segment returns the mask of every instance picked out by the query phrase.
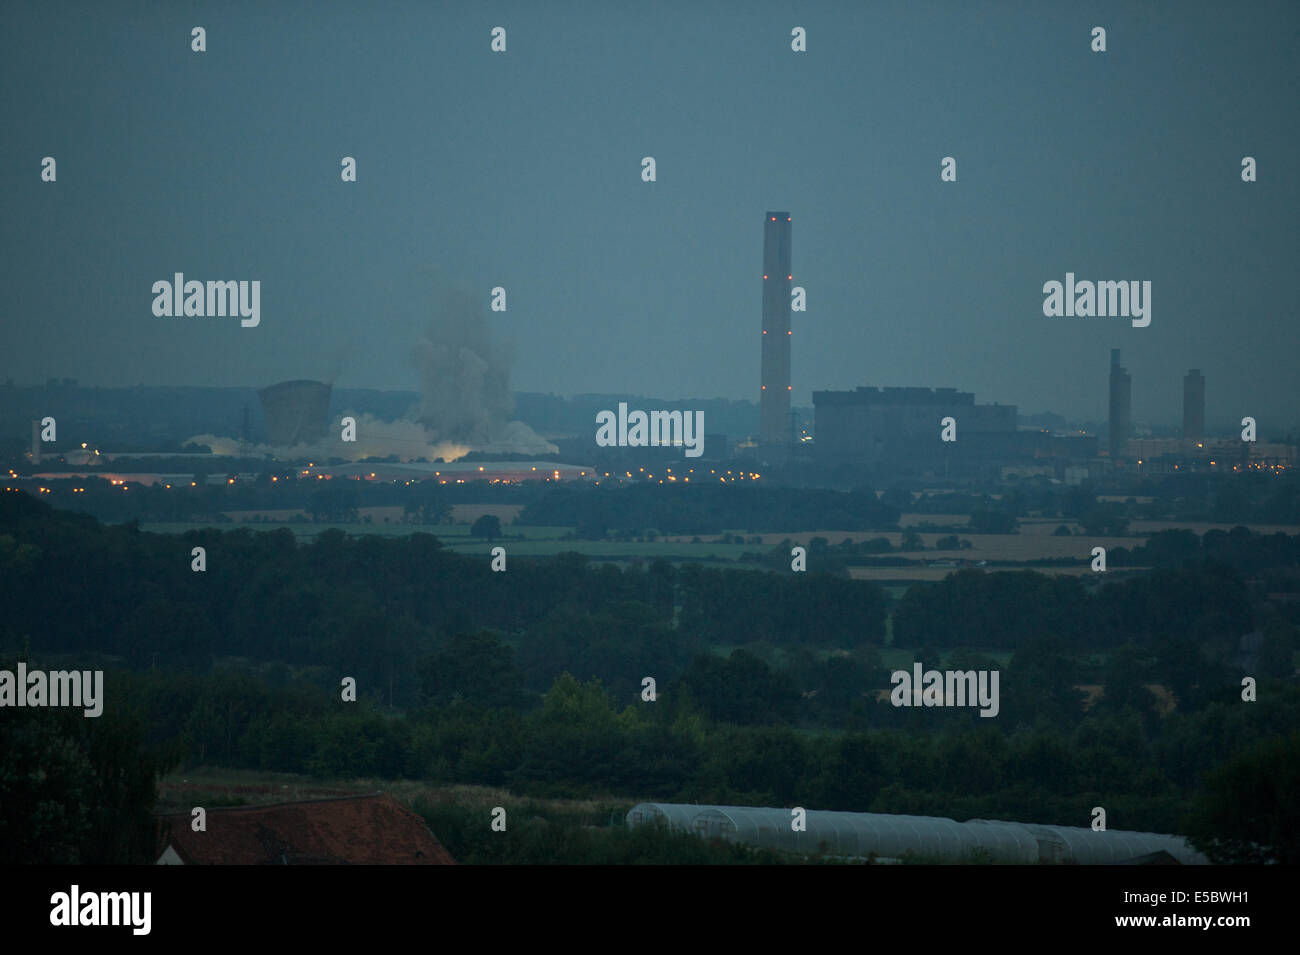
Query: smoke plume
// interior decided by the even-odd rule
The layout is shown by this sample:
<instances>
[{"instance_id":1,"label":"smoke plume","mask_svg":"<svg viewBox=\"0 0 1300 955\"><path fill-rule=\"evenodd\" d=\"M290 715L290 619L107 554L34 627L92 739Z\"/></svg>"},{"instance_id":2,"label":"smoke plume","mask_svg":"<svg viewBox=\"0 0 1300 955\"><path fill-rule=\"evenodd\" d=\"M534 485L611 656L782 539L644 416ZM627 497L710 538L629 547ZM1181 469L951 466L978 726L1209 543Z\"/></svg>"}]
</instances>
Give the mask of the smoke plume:
<instances>
[{"instance_id":1,"label":"smoke plume","mask_svg":"<svg viewBox=\"0 0 1300 955\"><path fill-rule=\"evenodd\" d=\"M492 342L485 308L463 289L447 288L435 292L435 305L423 338L416 346L413 357L421 382L421 400L412 412L433 440L463 444L474 450L499 453L552 454L558 450L522 422L508 420L514 404L509 382L513 353L507 346Z\"/></svg>"},{"instance_id":2,"label":"smoke plume","mask_svg":"<svg viewBox=\"0 0 1300 955\"><path fill-rule=\"evenodd\" d=\"M330 437L310 445L296 445L291 449L259 445L248 448L251 454L259 457L268 454L281 459L310 457L356 461L367 458L396 456L401 460L454 461L472 451L500 454L549 455L559 450L522 422L509 420L513 407L509 370L514 356L507 346L492 341L485 309L465 290L444 285L433 295L434 305L422 338L415 344L411 358L420 379L421 398L404 419L386 422L370 415L344 411L333 414ZM209 447L216 454L237 454L239 441L206 433L191 438L189 443ZM341 442L337 419L348 413L357 419L356 442ZM341 359L331 373L331 380L343 369Z\"/></svg>"}]
</instances>

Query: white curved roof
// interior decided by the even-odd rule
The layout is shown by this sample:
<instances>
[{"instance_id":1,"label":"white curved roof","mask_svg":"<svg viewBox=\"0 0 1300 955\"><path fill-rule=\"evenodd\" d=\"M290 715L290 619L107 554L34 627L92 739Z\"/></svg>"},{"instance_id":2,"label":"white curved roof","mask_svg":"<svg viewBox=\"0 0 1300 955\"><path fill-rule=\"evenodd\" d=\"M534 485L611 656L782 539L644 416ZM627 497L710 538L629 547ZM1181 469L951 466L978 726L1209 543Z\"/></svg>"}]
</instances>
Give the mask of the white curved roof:
<instances>
[{"instance_id":1,"label":"white curved roof","mask_svg":"<svg viewBox=\"0 0 1300 955\"><path fill-rule=\"evenodd\" d=\"M626 819L629 826L634 826L661 822L672 829L691 830L693 820L703 806L687 804L666 804L640 803L628 812Z\"/></svg>"},{"instance_id":2,"label":"white curved roof","mask_svg":"<svg viewBox=\"0 0 1300 955\"><path fill-rule=\"evenodd\" d=\"M1190 846L1183 836L1116 830L1095 831L1088 828L1029 825L1028 829L1043 843L1056 839L1065 847L1062 860L1084 864L1106 864L1119 863L1161 851L1167 852L1182 864L1208 864L1206 857Z\"/></svg>"},{"instance_id":3,"label":"white curved roof","mask_svg":"<svg viewBox=\"0 0 1300 955\"><path fill-rule=\"evenodd\" d=\"M1005 821L975 819L961 824L950 818L886 814L807 810L803 831L794 831L792 809L681 804L640 803L627 813L629 827L661 820L674 829L775 850L857 857L899 858L909 854L953 861L985 860L1004 863L1070 862L1084 864L1122 863L1163 850L1183 864L1205 864L1207 858L1190 847L1183 837L1159 834L1037 825Z\"/></svg>"}]
</instances>

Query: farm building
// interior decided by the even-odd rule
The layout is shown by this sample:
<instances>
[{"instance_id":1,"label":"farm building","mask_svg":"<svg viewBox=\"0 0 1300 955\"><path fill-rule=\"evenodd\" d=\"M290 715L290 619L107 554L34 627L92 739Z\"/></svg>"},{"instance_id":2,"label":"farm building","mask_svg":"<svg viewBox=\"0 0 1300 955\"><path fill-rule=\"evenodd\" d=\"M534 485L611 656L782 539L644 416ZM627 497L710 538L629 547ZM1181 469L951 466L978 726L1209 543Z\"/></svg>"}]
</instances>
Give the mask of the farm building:
<instances>
[{"instance_id":1,"label":"farm building","mask_svg":"<svg viewBox=\"0 0 1300 955\"><path fill-rule=\"evenodd\" d=\"M206 812L206 831L193 831L190 812L158 817L158 864L219 865L448 865L456 863L418 815L386 794L373 794L244 807L212 808Z\"/></svg>"}]
</instances>

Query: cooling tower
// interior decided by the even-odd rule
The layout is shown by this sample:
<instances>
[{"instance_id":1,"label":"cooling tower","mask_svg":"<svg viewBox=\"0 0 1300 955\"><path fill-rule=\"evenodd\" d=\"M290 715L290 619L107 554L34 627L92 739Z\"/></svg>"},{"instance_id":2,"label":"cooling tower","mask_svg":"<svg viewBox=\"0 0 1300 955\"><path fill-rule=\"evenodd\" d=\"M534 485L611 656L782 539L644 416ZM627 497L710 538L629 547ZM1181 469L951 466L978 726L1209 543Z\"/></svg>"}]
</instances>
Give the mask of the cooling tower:
<instances>
[{"instance_id":1,"label":"cooling tower","mask_svg":"<svg viewBox=\"0 0 1300 955\"><path fill-rule=\"evenodd\" d=\"M309 380L297 380L279 383L258 391L270 444L277 447L290 447L297 444L311 444L326 437L328 426L331 385Z\"/></svg>"}]
</instances>

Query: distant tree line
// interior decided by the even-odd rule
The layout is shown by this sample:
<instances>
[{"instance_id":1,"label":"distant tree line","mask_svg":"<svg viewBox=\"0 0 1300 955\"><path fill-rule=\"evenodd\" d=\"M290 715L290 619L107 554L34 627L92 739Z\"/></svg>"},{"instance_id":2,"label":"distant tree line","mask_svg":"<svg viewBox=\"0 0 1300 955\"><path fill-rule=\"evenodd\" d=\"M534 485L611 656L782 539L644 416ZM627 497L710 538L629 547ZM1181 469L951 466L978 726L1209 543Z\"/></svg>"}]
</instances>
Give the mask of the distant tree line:
<instances>
[{"instance_id":1,"label":"distant tree line","mask_svg":"<svg viewBox=\"0 0 1300 955\"><path fill-rule=\"evenodd\" d=\"M827 490L740 484L714 484L706 474L693 483L664 484L638 483L622 487L554 486L524 507L516 522L523 525L577 526L580 536L598 538L621 528L655 528L664 533L678 535L718 534L726 530L742 530L747 533L786 532L828 527L847 531L895 528L899 511L878 499L873 491L842 492Z\"/></svg>"},{"instance_id":2,"label":"distant tree line","mask_svg":"<svg viewBox=\"0 0 1300 955\"><path fill-rule=\"evenodd\" d=\"M877 585L821 574L729 573L657 561L643 569L593 563L577 553L551 558L510 557L507 573L492 573L486 548L481 556L450 553L430 534L348 537L338 530L324 531L307 545L285 528L269 531L202 529L175 536L141 533L137 524L103 525L88 516L62 512L23 494L0 495L0 561L6 576L3 618L11 647L27 638L37 653L93 652L121 659L131 668L208 668L214 657L234 656L298 666L322 666L392 690L390 702L406 706L416 698L410 674L418 662L457 634L490 627L517 648L531 687L543 690L565 668L585 678L678 674L700 649L768 640L845 648L883 641L889 599ZM204 548L206 571L192 571L194 548Z\"/></svg>"},{"instance_id":3,"label":"distant tree line","mask_svg":"<svg viewBox=\"0 0 1300 955\"><path fill-rule=\"evenodd\" d=\"M1111 548L1107 555L1108 563L1117 566L1141 566L1172 567L1204 561L1220 562L1244 573L1270 568L1300 568L1300 534L1290 535L1280 532L1262 535L1240 525L1228 531L1210 529L1201 534L1185 529L1168 529L1152 534L1145 543L1130 549L1121 547Z\"/></svg>"}]
</instances>

